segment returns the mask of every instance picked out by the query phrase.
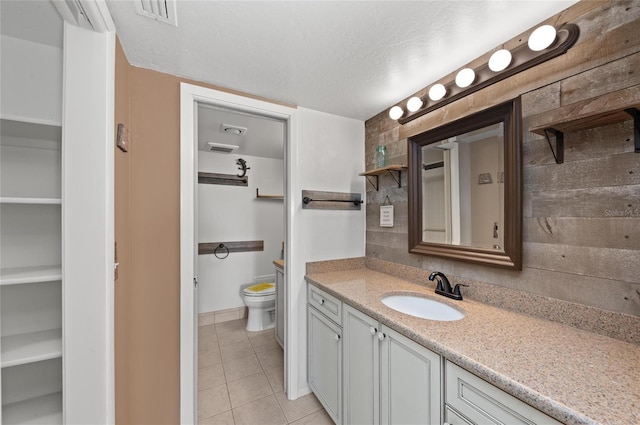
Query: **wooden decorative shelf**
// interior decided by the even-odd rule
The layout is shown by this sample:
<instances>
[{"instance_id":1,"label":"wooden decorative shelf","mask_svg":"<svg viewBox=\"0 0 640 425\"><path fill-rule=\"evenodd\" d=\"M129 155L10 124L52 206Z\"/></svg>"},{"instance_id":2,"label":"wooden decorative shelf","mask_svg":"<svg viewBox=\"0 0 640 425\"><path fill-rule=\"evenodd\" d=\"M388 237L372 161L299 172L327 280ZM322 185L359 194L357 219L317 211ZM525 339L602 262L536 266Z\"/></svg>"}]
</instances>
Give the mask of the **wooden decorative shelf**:
<instances>
[{"instance_id":1,"label":"wooden decorative shelf","mask_svg":"<svg viewBox=\"0 0 640 425\"><path fill-rule=\"evenodd\" d=\"M256 198L267 199L274 199L283 200L285 196L281 195L269 195L259 194L259 190L260 189L256 188Z\"/></svg>"},{"instance_id":2,"label":"wooden decorative shelf","mask_svg":"<svg viewBox=\"0 0 640 425\"><path fill-rule=\"evenodd\" d=\"M361 176L365 176L375 189L377 192L379 189L379 176L384 174L388 174L398 183L398 187L401 187L401 172L407 170L407 165L391 165L379 168L364 172L359 174ZM372 181L370 177L375 177L375 183ZM397 172L397 177L393 174Z\"/></svg>"},{"instance_id":3,"label":"wooden decorative shelf","mask_svg":"<svg viewBox=\"0 0 640 425\"><path fill-rule=\"evenodd\" d=\"M536 125L529 128L530 132L545 136L554 156L556 163L561 164L564 160L564 133L578 131L622 122L630 119L634 119L634 149L636 153L640 153L640 102L623 106L613 101L607 102L608 96L603 96L595 102L601 107L596 109L592 107L587 109L588 112L582 112L581 105L569 105L550 112L554 115L543 114L549 118L544 125ZM550 134L555 140L555 150L551 142ZM615 100L621 97L616 95Z\"/></svg>"}]
</instances>

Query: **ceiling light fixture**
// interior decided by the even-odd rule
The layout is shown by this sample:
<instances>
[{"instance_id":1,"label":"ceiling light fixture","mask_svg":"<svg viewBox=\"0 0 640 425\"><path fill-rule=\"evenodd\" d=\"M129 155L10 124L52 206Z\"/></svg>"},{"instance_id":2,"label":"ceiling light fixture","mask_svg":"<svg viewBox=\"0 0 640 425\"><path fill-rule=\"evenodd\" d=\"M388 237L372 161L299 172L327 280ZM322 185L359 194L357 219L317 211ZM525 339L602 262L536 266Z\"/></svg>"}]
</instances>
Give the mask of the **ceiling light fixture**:
<instances>
[{"instance_id":1,"label":"ceiling light fixture","mask_svg":"<svg viewBox=\"0 0 640 425\"><path fill-rule=\"evenodd\" d=\"M493 53L488 62L474 69L468 67L459 71L454 80L446 84L438 83L431 86L428 93L428 98L432 101L429 105L420 98L415 96L409 99L406 106L408 115L400 105L393 106L389 111L390 118L404 124L413 120L425 114L502 80L565 53L575 44L579 35L579 28L574 24L565 24L557 29L550 25L542 25L534 30L526 43L520 45L510 51L506 49L500 49Z\"/></svg>"},{"instance_id":2,"label":"ceiling light fixture","mask_svg":"<svg viewBox=\"0 0 640 425\"><path fill-rule=\"evenodd\" d=\"M512 60L512 55L510 51L505 49L501 49L493 53L489 60L488 65L489 69L494 72L499 72L505 69L511 64Z\"/></svg>"},{"instance_id":3,"label":"ceiling light fixture","mask_svg":"<svg viewBox=\"0 0 640 425\"><path fill-rule=\"evenodd\" d=\"M247 132L247 128L234 125L225 124L221 124L220 130L222 133L239 136L243 135Z\"/></svg>"},{"instance_id":4,"label":"ceiling light fixture","mask_svg":"<svg viewBox=\"0 0 640 425\"><path fill-rule=\"evenodd\" d=\"M407 108L410 112L414 112L418 110L423 106L423 102L421 98L414 96L407 101Z\"/></svg>"},{"instance_id":5,"label":"ceiling light fixture","mask_svg":"<svg viewBox=\"0 0 640 425\"><path fill-rule=\"evenodd\" d=\"M437 83L439 84L435 84L430 88L428 96L433 101L438 101L442 99L447 94L447 90L445 86L442 84Z\"/></svg>"},{"instance_id":6,"label":"ceiling light fixture","mask_svg":"<svg viewBox=\"0 0 640 425\"><path fill-rule=\"evenodd\" d=\"M543 25L534 30L530 36L528 40L528 45L531 50L536 52L544 50L551 46L556 39L556 30L553 26L549 25Z\"/></svg>"},{"instance_id":7,"label":"ceiling light fixture","mask_svg":"<svg viewBox=\"0 0 640 425\"><path fill-rule=\"evenodd\" d=\"M399 106L393 106L389 111L389 117L394 120L396 120L400 118L404 113L403 109Z\"/></svg>"},{"instance_id":8,"label":"ceiling light fixture","mask_svg":"<svg viewBox=\"0 0 640 425\"><path fill-rule=\"evenodd\" d=\"M476 75L473 69L469 68L465 68L460 70L456 76L455 81L456 85L461 88L465 88L471 85L475 81Z\"/></svg>"}]
</instances>

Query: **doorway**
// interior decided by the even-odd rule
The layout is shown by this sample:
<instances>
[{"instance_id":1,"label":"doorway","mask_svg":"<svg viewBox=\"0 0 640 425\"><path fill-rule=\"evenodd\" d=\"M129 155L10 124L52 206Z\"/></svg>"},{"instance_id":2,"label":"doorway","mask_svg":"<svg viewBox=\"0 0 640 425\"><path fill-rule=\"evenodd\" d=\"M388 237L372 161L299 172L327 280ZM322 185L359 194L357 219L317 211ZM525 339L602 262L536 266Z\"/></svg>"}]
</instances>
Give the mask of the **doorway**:
<instances>
[{"instance_id":1,"label":"doorway","mask_svg":"<svg viewBox=\"0 0 640 425\"><path fill-rule=\"evenodd\" d=\"M197 334L198 317L197 216L197 195L198 149L197 142L198 106L206 106L283 121L286 133L284 144L285 183L284 200L285 228L285 241L292 241L291 233L292 225L290 187L291 189L291 147L295 138L295 108L272 103L217 90L210 89L181 82L181 163L180 256L180 292L181 300L180 349L181 423L195 423L197 419ZM285 275L289 274L293 248L288 242L285 246ZM289 369L288 337L285 333L285 371ZM288 314L289 306L285 283L285 318ZM287 376L285 386L291 378Z\"/></svg>"}]
</instances>

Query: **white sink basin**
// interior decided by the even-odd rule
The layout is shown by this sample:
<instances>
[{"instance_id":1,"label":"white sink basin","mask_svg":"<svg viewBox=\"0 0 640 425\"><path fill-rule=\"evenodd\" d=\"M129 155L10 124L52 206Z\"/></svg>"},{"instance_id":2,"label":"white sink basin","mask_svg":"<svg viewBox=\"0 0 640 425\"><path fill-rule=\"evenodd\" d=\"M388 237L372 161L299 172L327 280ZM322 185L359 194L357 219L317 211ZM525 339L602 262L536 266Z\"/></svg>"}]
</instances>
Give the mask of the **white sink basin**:
<instances>
[{"instance_id":1,"label":"white sink basin","mask_svg":"<svg viewBox=\"0 0 640 425\"><path fill-rule=\"evenodd\" d=\"M402 313L421 318L437 321L452 321L459 320L465 317L465 314L457 309L441 302L427 298L413 295L389 295L381 298L382 303L391 308Z\"/></svg>"}]
</instances>

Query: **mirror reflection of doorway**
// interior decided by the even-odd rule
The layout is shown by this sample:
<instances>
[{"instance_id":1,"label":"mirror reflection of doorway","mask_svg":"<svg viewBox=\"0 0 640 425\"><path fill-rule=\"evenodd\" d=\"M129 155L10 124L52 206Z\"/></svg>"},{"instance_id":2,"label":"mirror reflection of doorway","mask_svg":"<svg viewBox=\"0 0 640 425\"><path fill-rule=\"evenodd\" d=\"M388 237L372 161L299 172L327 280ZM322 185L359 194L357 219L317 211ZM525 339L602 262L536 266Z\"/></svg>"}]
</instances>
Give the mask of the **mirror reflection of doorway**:
<instances>
[{"instance_id":1,"label":"mirror reflection of doorway","mask_svg":"<svg viewBox=\"0 0 640 425\"><path fill-rule=\"evenodd\" d=\"M422 148L422 196L423 200L422 221L422 240L426 242L470 246L492 249L502 249L504 237L503 233L504 213L504 169L503 124L495 124L489 126L427 145Z\"/></svg>"}]
</instances>

